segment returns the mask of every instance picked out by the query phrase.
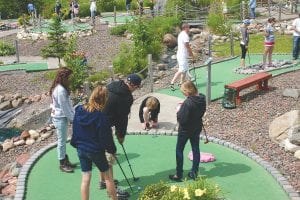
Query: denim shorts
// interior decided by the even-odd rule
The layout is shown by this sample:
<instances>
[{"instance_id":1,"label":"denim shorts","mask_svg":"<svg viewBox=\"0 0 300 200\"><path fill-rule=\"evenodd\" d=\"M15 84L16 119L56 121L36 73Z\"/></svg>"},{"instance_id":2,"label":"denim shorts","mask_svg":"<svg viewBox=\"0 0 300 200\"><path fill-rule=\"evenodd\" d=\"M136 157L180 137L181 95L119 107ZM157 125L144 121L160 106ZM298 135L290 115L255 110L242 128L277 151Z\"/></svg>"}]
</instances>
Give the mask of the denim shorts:
<instances>
[{"instance_id":1,"label":"denim shorts","mask_svg":"<svg viewBox=\"0 0 300 200\"><path fill-rule=\"evenodd\" d=\"M105 155L105 152L90 153L82 151L83 150L77 149L77 153L80 161L81 169L82 172L87 172L92 170L92 163L94 163L99 170L99 171L104 172L108 170L109 168L108 162Z\"/></svg>"}]
</instances>

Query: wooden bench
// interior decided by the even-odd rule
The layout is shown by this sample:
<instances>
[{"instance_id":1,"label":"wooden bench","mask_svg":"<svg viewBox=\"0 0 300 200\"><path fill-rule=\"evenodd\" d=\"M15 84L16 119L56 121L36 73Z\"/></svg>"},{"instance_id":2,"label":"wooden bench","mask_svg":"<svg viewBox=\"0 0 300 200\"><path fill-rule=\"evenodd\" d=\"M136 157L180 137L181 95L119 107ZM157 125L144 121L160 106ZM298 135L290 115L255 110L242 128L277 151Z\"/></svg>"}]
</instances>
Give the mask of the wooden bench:
<instances>
[{"instance_id":1,"label":"wooden bench","mask_svg":"<svg viewBox=\"0 0 300 200\"><path fill-rule=\"evenodd\" d=\"M265 72L261 72L256 74L237 81L226 85L225 86L226 89L234 90L236 94L236 104L240 104L241 102L241 98L239 94L240 91L251 86L257 85L256 89L259 90L268 90L268 81L272 76L272 74Z\"/></svg>"}]
</instances>

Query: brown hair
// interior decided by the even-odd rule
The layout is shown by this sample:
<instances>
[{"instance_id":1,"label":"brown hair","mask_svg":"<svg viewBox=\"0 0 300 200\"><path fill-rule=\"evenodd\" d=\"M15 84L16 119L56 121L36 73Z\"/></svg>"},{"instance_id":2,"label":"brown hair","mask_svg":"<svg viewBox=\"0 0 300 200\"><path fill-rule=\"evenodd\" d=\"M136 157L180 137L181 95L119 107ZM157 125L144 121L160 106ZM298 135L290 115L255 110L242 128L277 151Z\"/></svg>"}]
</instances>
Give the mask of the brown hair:
<instances>
[{"instance_id":1,"label":"brown hair","mask_svg":"<svg viewBox=\"0 0 300 200\"><path fill-rule=\"evenodd\" d=\"M104 86L96 86L90 96L88 103L84 105L84 108L89 112L94 112L95 110L100 111L102 111L106 103L107 99L107 88Z\"/></svg>"},{"instance_id":2,"label":"brown hair","mask_svg":"<svg viewBox=\"0 0 300 200\"><path fill-rule=\"evenodd\" d=\"M68 80L70 76L73 72L72 70L66 67L60 67L58 71L54 80L50 88L50 95L52 95L52 93L55 87L59 84L63 86L67 91L70 96L70 90Z\"/></svg>"},{"instance_id":3,"label":"brown hair","mask_svg":"<svg viewBox=\"0 0 300 200\"><path fill-rule=\"evenodd\" d=\"M146 107L150 110L156 109L158 105L158 102L156 98L154 97L149 97L146 101Z\"/></svg>"},{"instance_id":4,"label":"brown hair","mask_svg":"<svg viewBox=\"0 0 300 200\"><path fill-rule=\"evenodd\" d=\"M196 95L198 94L198 90L192 81L185 81L181 86L181 88L180 88L183 93L187 96L191 96Z\"/></svg>"}]
</instances>

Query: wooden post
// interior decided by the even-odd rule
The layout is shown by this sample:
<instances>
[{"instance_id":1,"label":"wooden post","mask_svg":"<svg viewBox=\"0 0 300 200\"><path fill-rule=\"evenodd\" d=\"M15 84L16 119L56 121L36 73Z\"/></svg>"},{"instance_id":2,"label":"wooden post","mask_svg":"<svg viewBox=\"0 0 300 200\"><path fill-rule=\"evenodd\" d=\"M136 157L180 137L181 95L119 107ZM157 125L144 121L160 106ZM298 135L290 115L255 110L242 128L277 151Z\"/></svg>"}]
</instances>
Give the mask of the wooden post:
<instances>
[{"instance_id":1,"label":"wooden post","mask_svg":"<svg viewBox=\"0 0 300 200\"><path fill-rule=\"evenodd\" d=\"M178 5L176 3L175 12L176 18L178 18Z\"/></svg>"},{"instance_id":2,"label":"wooden post","mask_svg":"<svg viewBox=\"0 0 300 200\"><path fill-rule=\"evenodd\" d=\"M18 41L19 40L15 40L16 56L17 62L18 64L20 61L19 54Z\"/></svg>"},{"instance_id":3,"label":"wooden post","mask_svg":"<svg viewBox=\"0 0 300 200\"><path fill-rule=\"evenodd\" d=\"M279 14L278 19L280 21L281 21L281 17L282 7L281 1L279 4L279 11L278 16Z\"/></svg>"},{"instance_id":4,"label":"wooden post","mask_svg":"<svg viewBox=\"0 0 300 200\"><path fill-rule=\"evenodd\" d=\"M242 20L244 20L246 15L245 2L246 1L242 1Z\"/></svg>"},{"instance_id":5,"label":"wooden post","mask_svg":"<svg viewBox=\"0 0 300 200\"><path fill-rule=\"evenodd\" d=\"M230 43L231 57L234 57L234 43L232 29L230 32Z\"/></svg>"},{"instance_id":6,"label":"wooden post","mask_svg":"<svg viewBox=\"0 0 300 200\"><path fill-rule=\"evenodd\" d=\"M114 20L115 26L117 22L116 17L116 6L114 6Z\"/></svg>"},{"instance_id":7,"label":"wooden post","mask_svg":"<svg viewBox=\"0 0 300 200\"><path fill-rule=\"evenodd\" d=\"M152 60L152 54L148 54L148 71L150 88L150 92L153 92L153 75Z\"/></svg>"},{"instance_id":8,"label":"wooden post","mask_svg":"<svg viewBox=\"0 0 300 200\"><path fill-rule=\"evenodd\" d=\"M271 0L268 0L268 12L270 18L271 16Z\"/></svg>"},{"instance_id":9,"label":"wooden post","mask_svg":"<svg viewBox=\"0 0 300 200\"><path fill-rule=\"evenodd\" d=\"M211 43L212 37L213 36L209 35L208 45L209 51L208 56L209 56L208 60L207 69L207 80L206 101L207 105L209 105L211 101L211 59L212 55L211 50Z\"/></svg>"}]
</instances>

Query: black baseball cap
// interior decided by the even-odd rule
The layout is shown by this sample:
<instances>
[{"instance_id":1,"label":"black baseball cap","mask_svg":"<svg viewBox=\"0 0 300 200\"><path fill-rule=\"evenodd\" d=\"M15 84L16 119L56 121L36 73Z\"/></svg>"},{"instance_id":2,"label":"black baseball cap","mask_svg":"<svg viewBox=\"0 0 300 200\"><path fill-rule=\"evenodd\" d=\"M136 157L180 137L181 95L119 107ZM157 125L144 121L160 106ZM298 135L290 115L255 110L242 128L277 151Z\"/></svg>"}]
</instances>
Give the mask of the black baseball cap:
<instances>
[{"instance_id":1,"label":"black baseball cap","mask_svg":"<svg viewBox=\"0 0 300 200\"><path fill-rule=\"evenodd\" d=\"M127 81L128 81L132 84L136 86L140 86L142 80L140 76L136 74L130 74L129 76L128 74Z\"/></svg>"}]
</instances>

